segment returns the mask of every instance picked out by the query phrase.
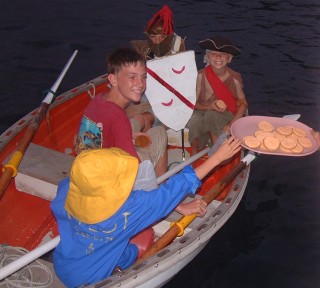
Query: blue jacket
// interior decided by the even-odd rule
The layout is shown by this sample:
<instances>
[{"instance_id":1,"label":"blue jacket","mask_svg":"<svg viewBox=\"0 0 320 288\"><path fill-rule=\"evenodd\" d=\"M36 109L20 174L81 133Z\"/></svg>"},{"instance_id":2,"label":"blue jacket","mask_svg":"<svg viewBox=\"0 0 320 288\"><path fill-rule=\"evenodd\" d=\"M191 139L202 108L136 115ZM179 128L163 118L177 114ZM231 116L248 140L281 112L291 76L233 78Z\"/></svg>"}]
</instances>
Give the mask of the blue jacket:
<instances>
[{"instance_id":1,"label":"blue jacket","mask_svg":"<svg viewBox=\"0 0 320 288\"><path fill-rule=\"evenodd\" d=\"M173 176L165 183L158 188L148 192L140 190L132 191L124 204L116 213L106 220L96 224L87 224L79 222L77 219L68 214L64 207L69 187L70 181L69 177L59 183L57 195L55 199L51 202L51 208L57 220L61 240L54 252L54 266L56 273L62 282L68 287L76 287L85 284L92 284L110 276L115 267L120 266L123 270L133 264L138 254L138 249L136 245L129 243L130 239L139 232L167 215L190 193L194 194L201 183L197 177L192 167L187 165L179 174Z\"/></svg>"}]
</instances>

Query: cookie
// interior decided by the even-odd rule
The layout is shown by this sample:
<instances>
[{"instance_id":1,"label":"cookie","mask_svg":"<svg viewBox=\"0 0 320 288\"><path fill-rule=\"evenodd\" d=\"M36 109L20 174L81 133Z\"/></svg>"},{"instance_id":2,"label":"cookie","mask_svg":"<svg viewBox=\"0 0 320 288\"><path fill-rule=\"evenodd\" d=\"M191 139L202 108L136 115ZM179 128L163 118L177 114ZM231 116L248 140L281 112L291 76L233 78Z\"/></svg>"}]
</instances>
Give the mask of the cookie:
<instances>
[{"instance_id":1,"label":"cookie","mask_svg":"<svg viewBox=\"0 0 320 288\"><path fill-rule=\"evenodd\" d=\"M149 146L151 144L150 142L150 138L148 136L144 135L141 135L137 136L135 140L135 144L136 146L144 148Z\"/></svg>"},{"instance_id":2,"label":"cookie","mask_svg":"<svg viewBox=\"0 0 320 288\"><path fill-rule=\"evenodd\" d=\"M264 138L269 136L273 136L273 133L271 132L267 132L262 130L258 130L256 131L255 132L255 137L256 137L261 141L263 141Z\"/></svg>"},{"instance_id":3,"label":"cookie","mask_svg":"<svg viewBox=\"0 0 320 288\"><path fill-rule=\"evenodd\" d=\"M280 145L279 149L281 152L288 153L293 153L293 151L289 149L287 149Z\"/></svg>"},{"instance_id":4,"label":"cookie","mask_svg":"<svg viewBox=\"0 0 320 288\"><path fill-rule=\"evenodd\" d=\"M286 149L291 150L296 147L297 143L297 139L291 138L287 138L283 139L280 143L281 147L285 148Z\"/></svg>"},{"instance_id":5,"label":"cookie","mask_svg":"<svg viewBox=\"0 0 320 288\"><path fill-rule=\"evenodd\" d=\"M274 151L278 149L280 145L280 141L276 138L272 136L267 136L269 137L264 138L263 142L266 148L271 151Z\"/></svg>"},{"instance_id":6,"label":"cookie","mask_svg":"<svg viewBox=\"0 0 320 288\"><path fill-rule=\"evenodd\" d=\"M306 137L307 135L306 131L301 128L296 127L292 127L294 128L292 129L294 134L301 137Z\"/></svg>"},{"instance_id":7,"label":"cookie","mask_svg":"<svg viewBox=\"0 0 320 288\"><path fill-rule=\"evenodd\" d=\"M266 121L262 120L264 121L260 121L258 124L259 129L267 132L270 132L274 130L274 128L272 124L270 122Z\"/></svg>"},{"instance_id":8,"label":"cookie","mask_svg":"<svg viewBox=\"0 0 320 288\"><path fill-rule=\"evenodd\" d=\"M281 126L277 128L276 131L281 134L287 136L291 135L292 133L292 127L290 126Z\"/></svg>"},{"instance_id":9,"label":"cookie","mask_svg":"<svg viewBox=\"0 0 320 288\"><path fill-rule=\"evenodd\" d=\"M272 132L275 138L276 138L280 141L281 141L286 138L286 136L282 134L278 133L280 132L274 131Z\"/></svg>"},{"instance_id":10,"label":"cookie","mask_svg":"<svg viewBox=\"0 0 320 288\"><path fill-rule=\"evenodd\" d=\"M303 152L304 148L303 146L298 143L297 143L296 147L291 150L293 153L299 154Z\"/></svg>"},{"instance_id":11,"label":"cookie","mask_svg":"<svg viewBox=\"0 0 320 288\"><path fill-rule=\"evenodd\" d=\"M250 148L255 149L253 148L258 148L261 144L260 140L254 136L245 136L243 139L244 144Z\"/></svg>"},{"instance_id":12,"label":"cookie","mask_svg":"<svg viewBox=\"0 0 320 288\"><path fill-rule=\"evenodd\" d=\"M298 138L298 143L300 144L305 148L310 148L312 147L312 143L310 139L306 137L302 137Z\"/></svg>"},{"instance_id":13,"label":"cookie","mask_svg":"<svg viewBox=\"0 0 320 288\"><path fill-rule=\"evenodd\" d=\"M222 100L217 100L216 103L215 103L218 108L222 109L226 109L227 107L224 101Z\"/></svg>"}]
</instances>

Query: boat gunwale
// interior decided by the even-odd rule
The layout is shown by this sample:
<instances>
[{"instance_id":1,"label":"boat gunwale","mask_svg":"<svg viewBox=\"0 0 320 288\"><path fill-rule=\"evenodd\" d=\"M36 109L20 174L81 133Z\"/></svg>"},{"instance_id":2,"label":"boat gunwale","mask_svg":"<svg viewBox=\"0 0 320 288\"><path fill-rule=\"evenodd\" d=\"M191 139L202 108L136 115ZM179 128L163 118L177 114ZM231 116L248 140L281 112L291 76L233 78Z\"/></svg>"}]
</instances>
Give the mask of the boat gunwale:
<instances>
[{"instance_id":1,"label":"boat gunwale","mask_svg":"<svg viewBox=\"0 0 320 288\"><path fill-rule=\"evenodd\" d=\"M132 287L133 283L140 285L145 283L146 275L141 283L142 273L148 273L147 280L152 281L160 272L164 273L168 269L166 262L179 263L186 258L180 258L184 255L188 256L190 254L189 250L193 248L192 252L202 247L201 250L203 249L205 245L212 237L225 223L232 215L240 202L245 191L249 176L250 165L236 177L228 194L224 200L219 205L216 209L207 216L196 226L188 233L172 243L151 257L138 264L134 264L129 268L118 274L109 277L90 287L114 287L115 285L123 287ZM102 85L108 81L106 74L103 74L58 96L53 104L51 104L47 114L54 108L83 93L87 92L90 97L92 96L89 90ZM0 151L2 151L10 141L16 137L21 131L27 127L38 108L37 108L21 118L8 129L0 135ZM198 251L193 257L173 274L172 273L171 278L193 259L200 251ZM239 189L235 190L236 185L239 185ZM238 177L244 173L245 177ZM217 211L222 211L218 215ZM211 229L215 230L212 233Z\"/></svg>"},{"instance_id":2,"label":"boat gunwale","mask_svg":"<svg viewBox=\"0 0 320 288\"><path fill-rule=\"evenodd\" d=\"M203 245L202 250L206 244L213 236L227 221L233 214L236 210L244 194L250 174L250 164L235 178L229 193L216 209L208 215L195 227L188 233L161 250L156 254L140 263L135 264L119 273L114 274L94 285L88 287L104 288L115 287L150 287L150 282L147 286L146 278L140 277L142 273L147 273L148 275L147 279L150 279L154 283L156 277L168 270L167 263L161 267L161 263L165 263L170 259L172 263L176 264L180 262L183 255L188 255L190 248L193 251ZM171 278L193 259L200 251L196 255L175 273L169 278ZM205 223L206 227L201 227ZM163 254L166 249L167 253Z\"/></svg>"},{"instance_id":3,"label":"boat gunwale","mask_svg":"<svg viewBox=\"0 0 320 288\"><path fill-rule=\"evenodd\" d=\"M63 93L58 95L53 103L49 107L47 114L53 109L67 101L83 93L87 92L94 87L97 87L104 84L104 83L108 82L107 74L103 74L87 82L73 88ZM32 119L35 114L36 114L39 107L37 107L27 114L18 120L0 135L0 152L4 150L8 143L14 139L20 132L28 126ZM89 95L91 98L90 94Z\"/></svg>"}]
</instances>

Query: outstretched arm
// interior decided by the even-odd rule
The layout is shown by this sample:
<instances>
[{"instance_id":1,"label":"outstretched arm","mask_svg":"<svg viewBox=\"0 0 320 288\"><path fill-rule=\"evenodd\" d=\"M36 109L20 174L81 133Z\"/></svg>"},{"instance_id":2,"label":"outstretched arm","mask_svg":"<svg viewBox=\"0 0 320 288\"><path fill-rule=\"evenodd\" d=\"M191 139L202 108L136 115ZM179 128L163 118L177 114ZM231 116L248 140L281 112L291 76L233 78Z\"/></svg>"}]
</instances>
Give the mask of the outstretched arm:
<instances>
[{"instance_id":1,"label":"outstretched arm","mask_svg":"<svg viewBox=\"0 0 320 288\"><path fill-rule=\"evenodd\" d=\"M223 143L218 150L203 163L197 167L195 169L196 174L199 179L201 180L214 168L224 161L228 159L240 151L241 148L240 143L241 145L241 140L232 136Z\"/></svg>"},{"instance_id":2,"label":"outstretched arm","mask_svg":"<svg viewBox=\"0 0 320 288\"><path fill-rule=\"evenodd\" d=\"M200 180L204 178L211 170L220 164L220 163L236 154L241 148L240 144L242 140L231 137L225 141L217 151L202 164L195 169L196 175ZM205 215L207 211L207 203L199 198L197 198L187 203L181 203L177 206L175 210L181 214L186 215L197 214L197 216L201 217Z\"/></svg>"}]
</instances>

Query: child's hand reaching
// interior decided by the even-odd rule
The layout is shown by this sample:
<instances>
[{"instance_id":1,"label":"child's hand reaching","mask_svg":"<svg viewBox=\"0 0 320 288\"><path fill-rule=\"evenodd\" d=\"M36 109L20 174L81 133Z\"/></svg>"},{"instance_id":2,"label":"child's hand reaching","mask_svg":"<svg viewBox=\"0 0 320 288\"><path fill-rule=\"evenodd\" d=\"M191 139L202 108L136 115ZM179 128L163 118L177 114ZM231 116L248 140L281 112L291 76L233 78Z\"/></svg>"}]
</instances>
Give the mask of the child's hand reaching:
<instances>
[{"instance_id":1,"label":"child's hand reaching","mask_svg":"<svg viewBox=\"0 0 320 288\"><path fill-rule=\"evenodd\" d=\"M228 159L234 155L241 150L241 140L232 136L223 143L216 152L209 157L206 161L199 166L195 168L195 171L197 175L200 180L204 178L211 170L223 162L223 161Z\"/></svg>"},{"instance_id":2,"label":"child's hand reaching","mask_svg":"<svg viewBox=\"0 0 320 288\"><path fill-rule=\"evenodd\" d=\"M241 140L238 138L234 138L236 137L232 136L229 138L223 143L212 157L215 157L218 162L219 160L219 163L223 162L223 161L228 159L238 152L241 148L240 143L241 145Z\"/></svg>"}]
</instances>

